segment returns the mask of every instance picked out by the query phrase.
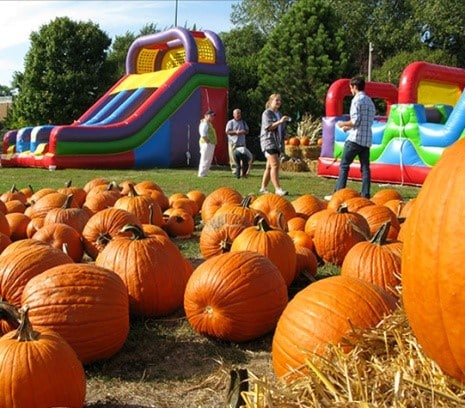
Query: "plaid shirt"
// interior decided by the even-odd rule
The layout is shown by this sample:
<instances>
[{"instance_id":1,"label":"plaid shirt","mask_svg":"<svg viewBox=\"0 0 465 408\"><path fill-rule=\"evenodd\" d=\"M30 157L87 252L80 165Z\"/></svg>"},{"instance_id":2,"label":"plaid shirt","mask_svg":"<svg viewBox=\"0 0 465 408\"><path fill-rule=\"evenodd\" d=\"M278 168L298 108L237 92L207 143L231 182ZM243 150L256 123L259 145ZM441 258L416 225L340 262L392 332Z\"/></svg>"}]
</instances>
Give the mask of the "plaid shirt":
<instances>
[{"instance_id":1,"label":"plaid shirt","mask_svg":"<svg viewBox=\"0 0 465 408\"><path fill-rule=\"evenodd\" d=\"M375 107L370 97L368 97L362 90L356 94L352 100L350 110L350 118L353 125L349 132L349 135L347 139L362 146L371 147L372 143L372 126L375 114Z\"/></svg>"}]
</instances>

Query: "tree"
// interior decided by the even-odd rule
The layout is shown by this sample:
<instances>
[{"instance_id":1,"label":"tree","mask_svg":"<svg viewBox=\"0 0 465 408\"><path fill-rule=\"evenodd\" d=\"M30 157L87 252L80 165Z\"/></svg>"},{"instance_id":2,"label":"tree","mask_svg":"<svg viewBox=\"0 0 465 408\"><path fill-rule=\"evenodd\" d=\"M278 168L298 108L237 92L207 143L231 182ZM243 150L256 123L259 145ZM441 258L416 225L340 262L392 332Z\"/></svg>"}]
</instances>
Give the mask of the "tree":
<instances>
[{"instance_id":1,"label":"tree","mask_svg":"<svg viewBox=\"0 0 465 408\"><path fill-rule=\"evenodd\" d=\"M260 55L259 64L260 83L257 90L263 105L271 93L277 92L283 94L285 112L293 116L299 113L307 112L315 116L323 116L326 92L329 86L333 81L344 75L348 67L349 57L347 53L342 28L336 18L332 8L325 0L299 0L291 8L270 36Z\"/></svg>"},{"instance_id":2,"label":"tree","mask_svg":"<svg viewBox=\"0 0 465 408\"><path fill-rule=\"evenodd\" d=\"M231 22L239 28L249 25L256 27L262 34L269 35L281 21L283 17L294 3L297 0L243 0L239 3L232 5Z\"/></svg>"},{"instance_id":3,"label":"tree","mask_svg":"<svg viewBox=\"0 0 465 408\"><path fill-rule=\"evenodd\" d=\"M92 22L74 22L66 17L59 17L49 24L41 27L38 32L33 32L30 37L31 45L25 59L25 68L24 73L15 73L13 82L18 90L18 95L15 99L8 122L10 127L22 127L28 125L38 125L50 122L57 124L68 124L78 117L109 88L112 79L106 59L106 53L111 43L111 39Z\"/></svg>"}]
</instances>

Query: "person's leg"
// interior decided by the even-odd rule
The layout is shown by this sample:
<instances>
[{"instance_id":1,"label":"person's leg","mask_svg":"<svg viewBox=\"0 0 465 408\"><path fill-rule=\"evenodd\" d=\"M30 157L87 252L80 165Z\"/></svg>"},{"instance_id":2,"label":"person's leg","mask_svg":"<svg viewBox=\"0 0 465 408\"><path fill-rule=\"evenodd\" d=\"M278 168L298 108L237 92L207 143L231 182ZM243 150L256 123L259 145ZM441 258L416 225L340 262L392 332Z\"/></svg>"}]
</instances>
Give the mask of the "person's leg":
<instances>
[{"instance_id":1,"label":"person's leg","mask_svg":"<svg viewBox=\"0 0 465 408\"><path fill-rule=\"evenodd\" d=\"M265 165L265 169L263 174L261 187L260 191L262 192L265 191L269 183L270 179L270 174L271 168L269 160L270 156L268 153L265 153L265 156L267 160Z\"/></svg>"},{"instance_id":2,"label":"person's leg","mask_svg":"<svg viewBox=\"0 0 465 408\"><path fill-rule=\"evenodd\" d=\"M252 167L253 161L253 155L251 151L249 149L245 148L245 152L247 156L247 162L248 166L247 170L246 175L249 175L250 172Z\"/></svg>"},{"instance_id":3,"label":"person's leg","mask_svg":"<svg viewBox=\"0 0 465 408\"><path fill-rule=\"evenodd\" d=\"M351 164L359 151L357 147L358 145L347 140L344 145L343 153L341 161L339 171L339 175L336 184L335 191L342 189L346 187L349 170Z\"/></svg>"},{"instance_id":4,"label":"person's leg","mask_svg":"<svg viewBox=\"0 0 465 408\"><path fill-rule=\"evenodd\" d=\"M234 156L234 161L235 165L234 174L236 178L240 178L241 172L241 155L239 151L236 150L235 149L233 154Z\"/></svg>"},{"instance_id":5,"label":"person's leg","mask_svg":"<svg viewBox=\"0 0 465 408\"><path fill-rule=\"evenodd\" d=\"M241 153L240 157L241 167L241 173L243 177L247 177L248 174L249 160L248 156L244 153Z\"/></svg>"},{"instance_id":6,"label":"person's leg","mask_svg":"<svg viewBox=\"0 0 465 408\"><path fill-rule=\"evenodd\" d=\"M206 160L207 143L199 143L200 155L198 173L198 177L204 177L206 176L208 171L207 164L208 164Z\"/></svg>"},{"instance_id":7,"label":"person's leg","mask_svg":"<svg viewBox=\"0 0 465 408\"><path fill-rule=\"evenodd\" d=\"M206 170L206 174L207 176L208 172L210 169L214 154L215 146L215 145L209 143L205 144L207 145L205 155Z\"/></svg>"},{"instance_id":8,"label":"person's leg","mask_svg":"<svg viewBox=\"0 0 465 408\"><path fill-rule=\"evenodd\" d=\"M228 144L228 148L229 162L231 170L231 171L235 172L236 167L236 163L235 161L233 144L229 143Z\"/></svg>"},{"instance_id":9,"label":"person's leg","mask_svg":"<svg viewBox=\"0 0 465 408\"><path fill-rule=\"evenodd\" d=\"M362 147L358 155L359 156L362 174L362 184L361 195L366 198L370 198L371 181L370 160L370 149L367 147Z\"/></svg>"},{"instance_id":10,"label":"person's leg","mask_svg":"<svg viewBox=\"0 0 465 408\"><path fill-rule=\"evenodd\" d=\"M280 188L279 177L279 169L280 167L279 154L273 154L268 158L270 165L270 178L275 190L279 190L281 187Z\"/></svg>"}]
</instances>

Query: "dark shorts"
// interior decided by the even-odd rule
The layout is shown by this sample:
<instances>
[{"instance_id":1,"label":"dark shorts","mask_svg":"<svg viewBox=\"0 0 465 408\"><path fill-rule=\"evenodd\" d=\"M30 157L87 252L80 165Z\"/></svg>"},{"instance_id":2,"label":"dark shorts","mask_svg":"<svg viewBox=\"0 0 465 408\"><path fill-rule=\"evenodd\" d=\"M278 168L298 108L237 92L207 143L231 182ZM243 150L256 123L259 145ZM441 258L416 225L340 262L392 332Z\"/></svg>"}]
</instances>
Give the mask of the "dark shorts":
<instances>
[{"instance_id":1,"label":"dark shorts","mask_svg":"<svg viewBox=\"0 0 465 408\"><path fill-rule=\"evenodd\" d=\"M268 149L266 150L265 151L265 152L271 155L278 154L282 153L279 151L281 150L275 149Z\"/></svg>"}]
</instances>

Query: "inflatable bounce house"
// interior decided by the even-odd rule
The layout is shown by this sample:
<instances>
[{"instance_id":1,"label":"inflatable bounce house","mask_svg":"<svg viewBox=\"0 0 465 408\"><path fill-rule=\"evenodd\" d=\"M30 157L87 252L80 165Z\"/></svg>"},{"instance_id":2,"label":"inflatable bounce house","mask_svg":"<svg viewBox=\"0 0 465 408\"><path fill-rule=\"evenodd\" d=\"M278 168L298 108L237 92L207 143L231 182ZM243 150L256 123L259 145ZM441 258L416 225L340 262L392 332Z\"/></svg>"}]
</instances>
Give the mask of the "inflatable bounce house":
<instances>
[{"instance_id":1,"label":"inflatable bounce house","mask_svg":"<svg viewBox=\"0 0 465 408\"><path fill-rule=\"evenodd\" d=\"M220 164L229 162L224 127L226 122L229 74L223 44L215 33L208 31L191 31L181 28L174 28L164 32L140 37L133 42L126 57L126 74L75 122L67 126L49 125L24 128L7 132L4 136L1 163L5 167L41 167L53 169L68 168L165 168L197 165L199 160L198 127L205 111L212 108L216 113L214 124L219 138L214 160Z\"/></svg>"},{"instance_id":2,"label":"inflatable bounce house","mask_svg":"<svg viewBox=\"0 0 465 408\"><path fill-rule=\"evenodd\" d=\"M391 84L385 83L367 82L365 91L373 100L382 99L386 104L386 116L376 116L373 126L373 143L370 155L372 181L396 184L421 185L431 168L436 164L444 149L465 135L465 70L461 69L423 62L414 62L405 68L401 76L398 89ZM339 79L331 85L326 96L326 115L323 119L323 141L321 154L318 163L318 175L337 178L344 143L348 135L335 125L338 120L348 120L350 115L343 113L343 99L351 95L349 85L350 79ZM349 171L349 179L361 180L361 175L359 163L354 161Z\"/></svg>"}]
</instances>

